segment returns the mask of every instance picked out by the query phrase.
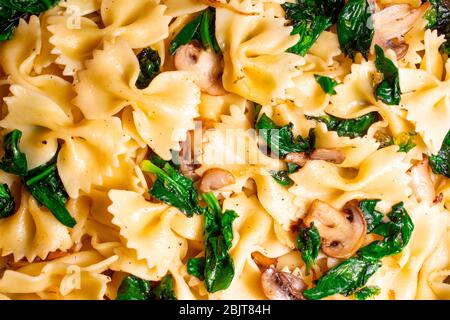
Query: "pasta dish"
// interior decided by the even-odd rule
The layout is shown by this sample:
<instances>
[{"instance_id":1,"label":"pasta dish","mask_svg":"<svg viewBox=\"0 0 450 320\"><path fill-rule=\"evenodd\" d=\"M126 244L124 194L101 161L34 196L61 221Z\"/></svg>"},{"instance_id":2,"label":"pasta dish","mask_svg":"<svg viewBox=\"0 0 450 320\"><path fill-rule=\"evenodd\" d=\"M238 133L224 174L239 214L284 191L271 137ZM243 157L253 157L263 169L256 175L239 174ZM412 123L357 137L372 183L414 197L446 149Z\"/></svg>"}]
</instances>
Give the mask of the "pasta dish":
<instances>
[{"instance_id":1,"label":"pasta dish","mask_svg":"<svg viewBox=\"0 0 450 320\"><path fill-rule=\"evenodd\" d=\"M0 130L0 299L91 300L301 300L338 299L361 300L450 299L450 0L0 0Z\"/></svg>"}]
</instances>

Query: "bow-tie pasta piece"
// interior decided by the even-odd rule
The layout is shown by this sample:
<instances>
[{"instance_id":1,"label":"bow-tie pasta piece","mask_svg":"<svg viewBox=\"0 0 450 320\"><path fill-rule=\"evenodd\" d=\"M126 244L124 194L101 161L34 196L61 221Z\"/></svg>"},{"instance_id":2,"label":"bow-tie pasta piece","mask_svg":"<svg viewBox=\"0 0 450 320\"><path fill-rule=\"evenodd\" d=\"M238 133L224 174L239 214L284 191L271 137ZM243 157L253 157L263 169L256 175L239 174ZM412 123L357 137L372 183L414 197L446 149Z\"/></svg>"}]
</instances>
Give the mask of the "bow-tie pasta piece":
<instances>
[{"instance_id":1,"label":"bow-tie pasta piece","mask_svg":"<svg viewBox=\"0 0 450 320\"><path fill-rule=\"evenodd\" d=\"M35 199L26 191L23 190L19 193L20 199L18 199L19 206L16 212L11 216L0 220L0 231L2 235L0 239L0 248L2 256L13 255L15 262L25 257L28 261L32 261L37 257L45 259L49 253L57 250L66 251L73 245L69 229L63 225L44 207L40 207ZM78 221L80 217L74 217Z\"/></svg>"},{"instance_id":2,"label":"bow-tie pasta piece","mask_svg":"<svg viewBox=\"0 0 450 320\"><path fill-rule=\"evenodd\" d=\"M177 17L194 13L203 10L207 8L206 4L200 0L182 0L184 1L176 0L162 0L162 3L167 7L166 14L173 17Z\"/></svg>"},{"instance_id":3,"label":"bow-tie pasta piece","mask_svg":"<svg viewBox=\"0 0 450 320\"><path fill-rule=\"evenodd\" d=\"M421 69L425 70L429 73L433 75L438 79L441 80L444 73L444 61L442 56L439 50L441 46L445 41L445 35L438 36L436 29L435 31L427 30L425 33L425 37L424 41L425 47L425 53L421 65Z\"/></svg>"},{"instance_id":4,"label":"bow-tie pasta piece","mask_svg":"<svg viewBox=\"0 0 450 320\"><path fill-rule=\"evenodd\" d=\"M286 19L269 16L257 15L247 16L224 9L216 9L216 36L224 56L224 66L223 83L226 90L238 94L247 99L263 105L275 103L279 99L284 100L286 96L286 89L296 86L293 79L302 73L298 68L304 64L304 58L285 51L297 43L298 36L290 36L292 27L285 26Z\"/></svg>"},{"instance_id":5,"label":"bow-tie pasta piece","mask_svg":"<svg viewBox=\"0 0 450 320\"><path fill-rule=\"evenodd\" d=\"M43 47L42 35L40 22L37 16L31 16L28 23L21 19L18 26L15 30L14 38L9 41L2 43L0 47L0 63L1 67L11 83L20 85L32 90L34 90L46 95L59 104L63 109L65 113L69 114L72 106L70 101L75 97L71 83L54 74L45 74L35 75L32 69L36 69Z\"/></svg>"},{"instance_id":6,"label":"bow-tie pasta piece","mask_svg":"<svg viewBox=\"0 0 450 320\"><path fill-rule=\"evenodd\" d=\"M101 5L102 0L66 0L60 2L59 6L71 10L70 12L74 15L79 15L84 16L95 12L99 10Z\"/></svg>"},{"instance_id":7,"label":"bow-tie pasta piece","mask_svg":"<svg viewBox=\"0 0 450 320\"><path fill-rule=\"evenodd\" d=\"M406 156L405 153L400 153L397 146L391 146L379 150L367 157L361 164L358 170L342 168L330 163L322 161L309 161L302 169L290 176L296 184L288 190L296 196L295 202L300 208L302 212L306 212L311 202L315 199L319 199L328 203L338 208L343 206L348 201L357 198L382 199L387 203L392 205L407 198L411 194L411 190L408 186L411 180L407 172L411 165L405 160Z\"/></svg>"},{"instance_id":8,"label":"bow-tie pasta piece","mask_svg":"<svg viewBox=\"0 0 450 320\"><path fill-rule=\"evenodd\" d=\"M226 8L231 11L235 11L246 14L252 14L263 13L265 10L265 5L270 4L281 4L285 2L284 0L200 0L202 1L210 6L221 7Z\"/></svg>"},{"instance_id":9,"label":"bow-tie pasta piece","mask_svg":"<svg viewBox=\"0 0 450 320\"><path fill-rule=\"evenodd\" d=\"M449 224L448 213L442 210L437 206L430 207L425 204L419 204L411 202L407 202L405 207L411 217L415 227L410 241L402 253L391 257L387 257L383 259L383 265L368 282L368 285L375 285L381 287L381 292L377 299L389 299L391 298L403 300L412 299L420 299L424 289L423 284L418 286L420 278L433 276L432 274L423 272L422 268L426 259L435 251L437 246L443 241L447 247L446 238L447 229ZM448 259L448 252L441 258ZM427 286L434 285L430 281Z\"/></svg>"},{"instance_id":10,"label":"bow-tie pasta piece","mask_svg":"<svg viewBox=\"0 0 450 320\"><path fill-rule=\"evenodd\" d=\"M194 120L198 115L198 105L200 101L200 92L189 73L181 72L166 72L157 76L145 90L138 90L135 85L139 72L139 65L133 51L125 41L119 41L115 45L105 44L104 50L94 52L94 59L86 63L87 69L82 71L78 75L80 81L74 89L79 93L74 102L88 119L106 118L116 114L129 104L134 108L133 121L137 131L143 140L160 156L165 159L171 159L171 150L179 150L179 141L186 140L186 132L195 128ZM105 76L105 70L108 70L108 76Z\"/></svg>"},{"instance_id":11,"label":"bow-tie pasta piece","mask_svg":"<svg viewBox=\"0 0 450 320\"><path fill-rule=\"evenodd\" d=\"M61 107L47 97L36 92L15 85L10 88L14 95L5 99L9 113L0 123L2 127L12 130L19 129L23 132L21 144L21 149L26 153L30 168L34 168L50 160L58 150L58 139L65 141L58 155L57 166L62 181L70 197L77 198L80 189L89 193L91 184L101 184L103 176L108 176L112 174L111 168L118 165L117 156L126 152L126 143L129 138L123 134L120 119L113 117L97 120L83 120L75 125Z\"/></svg>"},{"instance_id":12,"label":"bow-tie pasta piece","mask_svg":"<svg viewBox=\"0 0 450 320\"><path fill-rule=\"evenodd\" d=\"M174 228L172 223L176 216L180 216L181 219L185 221L184 228L188 228L190 224L186 223L189 218L186 217L176 209L165 204L157 204L146 201L144 197L134 192L113 190L108 193L113 204L108 208L113 217L112 222L120 228L120 234L126 241L127 247L136 250L138 260L146 259L148 269L155 269L158 276L164 276L173 262L181 258L185 255L186 245L185 241ZM177 225L183 229L182 223Z\"/></svg>"},{"instance_id":13,"label":"bow-tie pasta piece","mask_svg":"<svg viewBox=\"0 0 450 320\"><path fill-rule=\"evenodd\" d=\"M79 17L79 25L75 24L71 15L71 11L62 16L52 17L48 20L50 25L49 30L53 35L49 40L56 48L51 52L58 55L57 63L65 66L64 75L72 75L83 67L83 62L91 57L92 51L99 47L104 40L114 40L119 37L127 41L132 48L145 48L166 38L169 33L168 26L172 17L165 15L166 6L162 5L156 0L144 0L131 2L127 0L103 0L100 9L102 22L105 27L100 27L97 23L86 17Z\"/></svg>"},{"instance_id":14,"label":"bow-tie pasta piece","mask_svg":"<svg viewBox=\"0 0 450 320\"><path fill-rule=\"evenodd\" d=\"M107 284L111 279L107 276L102 274L117 257L113 257L105 260L101 255L92 250L72 254L65 257L50 261L30 264L16 270L6 270L0 280L0 292L14 299L19 299L29 297L36 299L81 300L102 300L106 292Z\"/></svg>"}]
</instances>

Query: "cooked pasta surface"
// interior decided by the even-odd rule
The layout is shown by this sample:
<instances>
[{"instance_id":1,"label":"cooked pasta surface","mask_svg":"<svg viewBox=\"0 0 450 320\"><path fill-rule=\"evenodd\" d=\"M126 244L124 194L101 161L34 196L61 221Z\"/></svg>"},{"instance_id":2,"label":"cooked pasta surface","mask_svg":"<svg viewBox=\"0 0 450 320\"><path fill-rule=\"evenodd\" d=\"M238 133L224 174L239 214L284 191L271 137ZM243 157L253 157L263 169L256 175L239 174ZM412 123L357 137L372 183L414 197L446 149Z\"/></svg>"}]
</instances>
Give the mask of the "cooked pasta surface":
<instances>
[{"instance_id":1,"label":"cooked pasta surface","mask_svg":"<svg viewBox=\"0 0 450 320\"><path fill-rule=\"evenodd\" d=\"M0 298L9 299L450 299L450 11L448 1L292 0L64 0L51 7L21 4L7 12L14 24L0 31L1 162L0 166ZM362 12L359 17L350 17L349 12Z\"/></svg>"}]
</instances>

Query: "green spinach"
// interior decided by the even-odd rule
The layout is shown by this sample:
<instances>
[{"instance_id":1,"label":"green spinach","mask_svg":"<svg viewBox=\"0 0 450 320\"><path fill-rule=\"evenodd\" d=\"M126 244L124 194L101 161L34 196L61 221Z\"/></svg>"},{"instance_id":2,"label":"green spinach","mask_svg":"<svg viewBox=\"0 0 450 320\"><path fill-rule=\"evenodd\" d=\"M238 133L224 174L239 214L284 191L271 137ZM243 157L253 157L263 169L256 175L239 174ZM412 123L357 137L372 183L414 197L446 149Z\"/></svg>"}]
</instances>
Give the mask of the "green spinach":
<instances>
[{"instance_id":1,"label":"green spinach","mask_svg":"<svg viewBox=\"0 0 450 320\"><path fill-rule=\"evenodd\" d=\"M363 287L363 288L355 292L355 298L358 300L366 300L380 294L381 290L379 287L375 286L366 286L368 287Z\"/></svg>"},{"instance_id":2,"label":"green spinach","mask_svg":"<svg viewBox=\"0 0 450 320\"><path fill-rule=\"evenodd\" d=\"M311 268L314 264L318 256L321 243L321 241L318 229L313 224L309 227L300 227L299 234L297 240L297 244L298 248L301 253L303 261L304 261L306 266L307 274L309 274Z\"/></svg>"},{"instance_id":3,"label":"green spinach","mask_svg":"<svg viewBox=\"0 0 450 320\"><path fill-rule=\"evenodd\" d=\"M152 196L159 200L177 208L185 214L186 216L191 217L195 214L202 214L204 210L199 205L197 192L191 180L184 176L178 171L168 162L166 162L159 158L153 158L152 161L146 160L142 162L141 167L143 171L155 174L157 178L150 192Z\"/></svg>"},{"instance_id":4,"label":"green spinach","mask_svg":"<svg viewBox=\"0 0 450 320\"><path fill-rule=\"evenodd\" d=\"M137 57L139 62L140 68L140 73L136 82L136 87L139 89L143 89L147 88L152 80L160 73L161 61L158 52L149 48L145 48L139 53Z\"/></svg>"},{"instance_id":5,"label":"green spinach","mask_svg":"<svg viewBox=\"0 0 450 320\"><path fill-rule=\"evenodd\" d=\"M394 144L399 146L399 148L398 152L404 152L406 153L413 149L416 145L415 140L415 138L417 134L414 132L403 132L394 138L393 141Z\"/></svg>"},{"instance_id":6,"label":"green spinach","mask_svg":"<svg viewBox=\"0 0 450 320\"><path fill-rule=\"evenodd\" d=\"M288 187L293 185L294 183L294 182L289 176L290 173L287 171L270 171L270 173L277 183L281 185L282 186Z\"/></svg>"},{"instance_id":7,"label":"green spinach","mask_svg":"<svg viewBox=\"0 0 450 320\"><path fill-rule=\"evenodd\" d=\"M26 155L20 151L19 143L22 136L22 132L16 129L9 133L4 137L3 144L4 154L0 162L0 169L4 171L15 175L22 176L26 175L28 168Z\"/></svg>"},{"instance_id":8,"label":"green spinach","mask_svg":"<svg viewBox=\"0 0 450 320\"><path fill-rule=\"evenodd\" d=\"M13 197L7 184L1 184L0 187L0 219L8 217L14 214L15 205L15 201Z\"/></svg>"},{"instance_id":9,"label":"green spinach","mask_svg":"<svg viewBox=\"0 0 450 320\"><path fill-rule=\"evenodd\" d=\"M446 42L444 42L440 48L442 52L450 55L450 2L447 0L430 0L431 6L430 10L426 13L425 17L428 21L428 27L433 30L437 30L439 35L444 35L446 38Z\"/></svg>"},{"instance_id":10,"label":"green spinach","mask_svg":"<svg viewBox=\"0 0 450 320\"><path fill-rule=\"evenodd\" d=\"M215 10L212 8L208 8L203 11L195 18L184 26L171 42L169 49L170 54L173 55L178 49L180 47L194 40L200 42L205 49L212 48L216 53L220 53L220 48L218 45L215 35Z\"/></svg>"},{"instance_id":11,"label":"green spinach","mask_svg":"<svg viewBox=\"0 0 450 320\"><path fill-rule=\"evenodd\" d=\"M344 53L354 59L358 51L367 59L374 34L372 11L371 5L365 0L349 0L340 13L337 22L337 32L340 45Z\"/></svg>"},{"instance_id":12,"label":"green spinach","mask_svg":"<svg viewBox=\"0 0 450 320\"><path fill-rule=\"evenodd\" d=\"M187 273L196 277L202 281L204 280L205 268L205 258L190 258L188 260L187 267Z\"/></svg>"},{"instance_id":13,"label":"green spinach","mask_svg":"<svg viewBox=\"0 0 450 320\"><path fill-rule=\"evenodd\" d=\"M177 299L173 290L173 277L170 275L165 276L159 283L155 282L150 282L132 275L129 275L124 278L118 290L116 300L177 300Z\"/></svg>"},{"instance_id":14,"label":"green spinach","mask_svg":"<svg viewBox=\"0 0 450 320\"><path fill-rule=\"evenodd\" d=\"M313 151L315 144L315 138L314 129L311 130L307 139L300 136L295 138L292 131L293 127L292 123L282 127L277 126L265 113L260 118L256 125L259 136L263 138L269 148L279 157L283 158L288 154L294 152L305 152L309 153Z\"/></svg>"},{"instance_id":15,"label":"green spinach","mask_svg":"<svg viewBox=\"0 0 450 320\"><path fill-rule=\"evenodd\" d=\"M435 174L440 174L450 179L450 129L445 138L441 148L437 155L431 155L429 158L430 165L432 169Z\"/></svg>"},{"instance_id":16,"label":"green spinach","mask_svg":"<svg viewBox=\"0 0 450 320\"><path fill-rule=\"evenodd\" d=\"M399 105L401 98L401 91L400 86L399 71L395 64L389 59L384 55L383 49L379 46L375 44L376 59L375 64L378 70L383 74L383 78L382 82L378 84L375 88L375 96L377 100L379 99L386 104L391 105Z\"/></svg>"},{"instance_id":17,"label":"green spinach","mask_svg":"<svg viewBox=\"0 0 450 320\"><path fill-rule=\"evenodd\" d=\"M374 228L378 226L382 221L384 214L381 212L375 209L377 204L380 200L372 200L366 199L359 202L359 206L364 215L366 221L367 227L367 233L368 233L372 232Z\"/></svg>"},{"instance_id":18,"label":"green spinach","mask_svg":"<svg viewBox=\"0 0 450 320\"><path fill-rule=\"evenodd\" d=\"M335 80L331 78L326 76L314 75L315 79L317 82L321 87L325 93L331 95L335 95L336 93L336 91L334 89L338 84Z\"/></svg>"}]
</instances>

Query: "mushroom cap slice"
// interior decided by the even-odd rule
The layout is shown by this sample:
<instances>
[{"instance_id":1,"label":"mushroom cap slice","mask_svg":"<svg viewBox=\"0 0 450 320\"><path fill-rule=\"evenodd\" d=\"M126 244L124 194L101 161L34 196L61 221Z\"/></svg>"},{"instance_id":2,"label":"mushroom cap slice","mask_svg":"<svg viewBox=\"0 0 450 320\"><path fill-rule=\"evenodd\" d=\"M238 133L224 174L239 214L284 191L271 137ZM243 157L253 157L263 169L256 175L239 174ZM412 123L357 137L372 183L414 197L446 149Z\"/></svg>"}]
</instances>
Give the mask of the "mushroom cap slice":
<instances>
[{"instance_id":1,"label":"mushroom cap slice","mask_svg":"<svg viewBox=\"0 0 450 320\"><path fill-rule=\"evenodd\" d=\"M312 160L323 160L331 163L338 164L342 164L345 160L346 159L345 155L341 150L337 149L332 149L318 148L313 151L310 156L311 161Z\"/></svg>"},{"instance_id":2,"label":"mushroom cap slice","mask_svg":"<svg viewBox=\"0 0 450 320\"><path fill-rule=\"evenodd\" d=\"M303 292L307 287L304 281L300 278L290 273L276 270L274 267L270 267L263 272L261 276L261 282L264 294L271 300L306 300L303 296Z\"/></svg>"},{"instance_id":3,"label":"mushroom cap slice","mask_svg":"<svg viewBox=\"0 0 450 320\"><path fill-rule=\"evenodd\" d=\"M235 183L235 178L232 173L226 170L218 168L213 168L208 170L203 174L201 182L199 187L200 191L205 193L216 190L221 189L221 188Z\"/></svg>"},{"instance_id":4,"label":"mushroom cap slice","mask_svg":"<svg viewBox=\"0 0 450 320\"><path fill-rule=\"evenodd\" d=\"M343 211L339 211L321 200L316 199L313 202L306 217L304 218L304 222L308 227L313 223L317 228L321 237L321 248L324 253L331 257L345 259L350 257L362 246L367 230L367 226L364 215L359 207L359 202L356 200L352 200L345 205Z\"/></svg>"},{"instance_id":5,"label":"mushroom cap slice","mask_svg":"<svg viewBox=\"0 0 450 320\"><path fill-rule=\"evenodd\" d=\"M416 164L409 170L409 174L412 179L411 183L414 193L416 197L419 202L425 202L431 204L436 198L436 194L434 185L431 178L431 169L430 169L428 157L424 154L424 159Z\"/></svg>"},{"instance_id":6,"label":"mushroom cap slice","mask_svg":"<svg viewBox=\"0 0 450 320\"><path fill-rule=\"evenodd\" d=\"M188 71L194 73L196 78L195 82L200 88L204 92L210 95L217 96L225 95L227 91L223 88L221 76L223 72L221 56L217 54L212 50L204 50L200 44L196 41L192 41L187 44L180 47L176 52L174 58L174 65L177 70Z\"/></svg>"}]
</instances>

